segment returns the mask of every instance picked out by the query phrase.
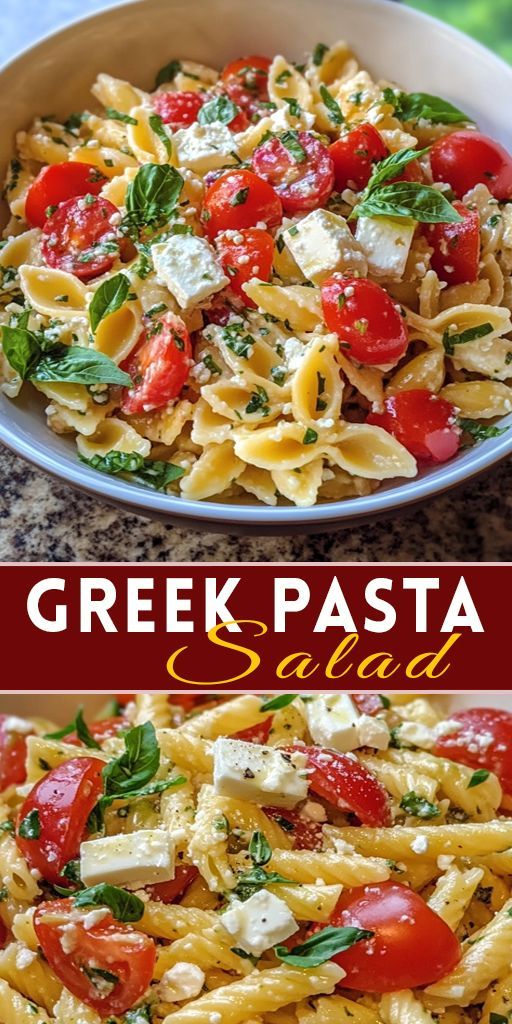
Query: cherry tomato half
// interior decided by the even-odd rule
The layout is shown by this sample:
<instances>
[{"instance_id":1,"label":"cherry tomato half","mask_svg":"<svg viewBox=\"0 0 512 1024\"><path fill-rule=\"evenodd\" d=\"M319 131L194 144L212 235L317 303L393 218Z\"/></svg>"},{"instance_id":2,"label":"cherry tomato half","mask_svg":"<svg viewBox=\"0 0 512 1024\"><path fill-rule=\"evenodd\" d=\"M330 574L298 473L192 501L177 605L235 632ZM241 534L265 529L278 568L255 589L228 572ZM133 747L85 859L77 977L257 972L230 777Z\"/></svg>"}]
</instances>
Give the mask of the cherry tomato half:
<instances>
[{"instance_id":1,"label":"cherry tomato half","mask_svg":"<svg viewBox=\"0 0 512 1024\"><path fill-rule=\"evenodd\" d=\"M455 201L453 205L457 212L465 219L461 222L432 224L425 227L425 236L434 250L431 257L431 265L440 279L452 285L476 281L478 279L480 250L480 221L477 211L468 209L461 201Z\"/></svg>"},{"instance_id":2,"label":"cherry tomato half","mask_svg":"<svg viewBox=\"0 0 512 1024\"><path fill-rule=\"evenodd\" d=\"M21 734L11 727L12 716L0 714L0 792L9 786L24 783L26 776L26 733Z\"/></svg>"},{"instance_id":3,"label":"cherry tomato half","mask_svg":"<svg viewBox=\"0 0 512 1024\"><path fill-rule=\"evenodd\" d=\"M388 150L382 138L376 128L370 124L363 124L356 127L334 142L329 148L329 153L334 164L335 180L335 187L340 193L348 187L359 191L365 188L371 176L374 163L384 159L388 154Z\"/></svg>"},{"instance_id":4,"label":"cherry tomato half","mask_svg":"<svg viewBox=\"0 0 512 1024\"><path fill-rule=\"evenodd\" d=\"M37 869L45 880L58 885L66 885L66 879L60 875L67 862L78 856L80 844L86 829L87 820L102 792L101 772L105 762L93 757L78 757L65 762L47 773L33 788L25 800L19 813L16 835L17 845L31 868ZM26 838L20 835L20 826L27 818L29 814L36 823L34 838Z\"/></svg>"},{"instance_id":5,"label":"cherry tomato half","mask_svg":"<svg viewBox=\"0 0 512 1024\"><path fill-rule=\"evenodd\" d=\"M293 850L301 850L320 851L323 846L323 827L321 823L308 819L295 810L271 807L264 807L265 813L277 823L293 841ZM287 822L290 828L285 828Z\"/></svg>"},{"instance_id":6,"label":"cherry tomato half","mask_svg":"<svg viewBox=\"0 0 512 1024\"><path fill-rule=\"evenodd\" d=\"M436 755L476 768L485 768L497 775L504 791L507 795L512 795L512 713L494 708L479 707L450 714L450 721L458 723L451 732L438 738L434 751Z\"/></svg>"},{"instance_id":7,"label":"cherry tomato half","mask_svg":"<svg viewBox=\"0 0 512 1024\"><path fill-rule=\"evenodd\" d=\"M190 126L197 121L197 116L205 101L205 94L191 91L179 91L175 92L163 91L154 94L152 98L153 108L165 124L169 124L173 130Z\"/></svg>"},{"instance_id":8,"label":"cherry tomato half","mask_svg":"<svg viewBox=\"0 0 512 1024\"><path fill-rule=\"evenodd\" d=\"M87 925L86 911L79 912L70 898L40 903L34 914L34 928L45 958L59 979L72 994L99 1013L102 1018L123 1013L142 997L151 982L156 958L156 947L152 939L127 924L116 921L108 911L99 922Z\"/></svg>"},{"instance_id":9,"label":"cherry tomato half","mask_svg":"<svg viewBox=\"0 0 512 1024\"><path fill-rule=\"evenodd\" d=\"M468 130L464 130L451 133L438 140L432 147L430 154L432 172L434 180L448 183L459 199L467 192L479 183L485 184L494 197L500 200L506 200L512 197L512 157L502 145L482 133Z\"/></svg>"},{"instance_id":10,"label":"cherry tomato half","mask_svg":"<svg viewBox=\"0 0 512 1024\"><path fill-rule=\"evenodd\" d=\"M181 896L198 875L198 869L192 865L177 865L175 871L175 875L174 879L167 881L153 884L145 887L152 900L158 901L167 904L172 904Z\"/></svg>"},{"instance_id":11,"label":"cherry tomato half","mask_svg":"<svg viewBox=\"0 0 512 1024\"><path fill-rule=\"evenodd\" d=\"M265 108L260 105L269 102L268 85L268 74L271 62L266 56L252 55L247 57L238 59L225 66L221 73L221 80L228 95L238 106L247 112L249 116L261 115L265 113Z\"/></svg>"},{"instance_id":12,"label":"cherry tomato half","mask_svg":"<svg viewBox=\"0 0 512 1024\"><path fill-rule=\"evenodd\" d=\"M332 192L335 178L334 165L328 148L310 133L302 131L296 133L296 140L289 149L279 137L271 138L259 145L255 150L252 157L252 167L254 172L272 185L282 202L284 210L289 213L293 213L315 209L324 205Z\"/></svg>"},{"instance_id":13,"label":"cherry tomato half","mask_svg":"<svg viewBox=\"0 0 512 1024\"><path fill-rule=\"evenodd\" d=\"M178 397L188 377L192 355L192 348L188 331L182 319L170 311L165 313L159 318L151 321L141 335L136 347L123 363L122 368L131 376L134 386L126 390L122 404L122 409L125 414L132 415L141 414L159 408Z\"/></svg>"},{"instance_id":14,"label":"cherry tomato half","mask_svg":"<svg viewBox=\"0 0 512 1024\"><path fill-rule=\"evenodd\" d=\"M89 280L111 270L119 250L119 246L115 228L111 219L118 214L117 208L107 200L93 195L69 199L61 203L56 210L47 220L43 228L41 247L43 258L48 266L71 273L83 281Z\"/></svg>"},{"instance_id":15,"label":"cherry tomato half","mask_svg":"<svg viewBox=\"0 0 512 1024\"><path fill-rule=\"evenodd\" d=\"M123 729L127 727L126 720L120 716L114 716L93 722L88 725L89 732L97 743L103 743L106 739L114 737ZM82 742L76 733L72 733L65 737L65 743L82 747Z\"/></svg>"},{"instance_id":16,"label":"cherry tomato half","mask_svg":"<svg viewBox=\"0 0 512 1024\"><path fill-rule=\"evenodd\" d=\"M26 199L25 212L26 219L31 226L43 227L49 215L48 210L66 200L87 194L98 195L102 187L108 180L97 167L85 163L66 161L61 163L50 165L43 168L29 188Z\"/></svg>"},{"instance_id":17,"label":"cherry tomato half","mask_svg":"<svg viewBox=\"0 0 512 1024\"><path fill-rule=\"evenodd\" d=\"M271 278L274 249L274 240L268 232L257 228L248 228L236 233L230 232L225 234L221 233L216 238L216 246L224 272L229 277L230 287L235 294L244 300L244 305L256 308L256 303L246 295L243 289L243 285L255 277L267 283Z\"/></svg>"},{"instance_id":18,"label":"cherry tomato half","mask_svg":"<svg viewBox=\"0 0 512 1024\"><path fill-rule=\"evenodd\" d=\"M341 896L330 922L335 927L357 927L374 932L372 938L357 943L348 950L332 958L348 973L342 982L343 987L368 992L391 992L434 983L452 970L460 960L461 952L459 941L450 928L435 912L431 910L420 896L406 886L392 881L386 881L346 890Z\"/></svg>"},{"instance_id":19,"label":"cherry tomato half","mask_svg":"<svg viewBox=\"0 0 512 1024\"><path fill-rule=\"evenodd\" d=\"M259 222L264 222L268 228L278 225L282 219L282 204L274 189L265 181L249 170L243 169L235 169L221 175L207 191L204 200L201 218L208 236L212 240L222 231L239 231L245 228L253 227Z\"/></svg>"},{"instance_id":20,"label":"cherry tomato half","mask_svg":"<svg viewBox=\"0 0 512 1024\"><path fill-rule=\"evenodd\" d=\"M349 356L358 362L368 365L382 365L395 364L405 353L408 343L408 334L404 320L392 299L381 286L367 279L344 277L336 273L322 284L321 290L323 313L327 327L338 335Z\"/></svg>"},{"instance_id":21,"label":"cherry tomato half","mask_svg":"<svg viewBox=\"0 0 512 1024\"><path fill-rule=\"evenodd\" d=\"M366 714L372 716L383 711L386 705L379 694L371 693L363 693L359 694L349 694L352 700L361 714Z\"/></svg>"},{"instance_id":22,"label":"cherry tomato half","mask_svg":"<svg viewBox=\"0 0 512 1024\"><path fill-rule=\"evenodd\" d=\"M287 749L306 754L310 771L308 777L310 789L321 797L343 810L351 810L363 824L372 826L391 825L391 815L387 793L374 774L357 760L341 753L316 747L295 746Z\"/></svg>"},{"instance_id":23,"label":"cherry tomato half","mask_svg":"<svg viewBox=\"0 0 512 1024\"><path fill-rule=\"evenodd\" d=\"M457 425L455 407L444 399L425 389L413 389L406 391L401 391L385 400L385 411L381 413L371 413L367 419L368 423L381 427L393 435L416 458L424 462L440 463L454 457L460 445L461 428Z\"/></svg>"}]
</instances>

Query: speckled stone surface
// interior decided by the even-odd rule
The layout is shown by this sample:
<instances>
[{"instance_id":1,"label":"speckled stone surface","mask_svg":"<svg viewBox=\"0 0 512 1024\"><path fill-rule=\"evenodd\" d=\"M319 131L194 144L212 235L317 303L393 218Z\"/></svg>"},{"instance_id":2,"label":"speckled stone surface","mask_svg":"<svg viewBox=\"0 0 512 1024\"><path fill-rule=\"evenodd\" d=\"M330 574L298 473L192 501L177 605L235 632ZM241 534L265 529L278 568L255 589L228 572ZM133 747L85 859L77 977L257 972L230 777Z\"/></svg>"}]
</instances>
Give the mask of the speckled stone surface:
<instances>
[{"instance_id":1,"label":"speckled stone surface","mask_svg":"<svg viewBox=\"0 0 512 1024\"><path fill-rule=\"evenodd\" d=\"M418 507L406 516L387 518L365 526L344 528L336 533L276 538L241 538L189 531L126 514L62 485L0 448L0 560L23 561L236 561L512 561L512 462L501 466L477 482ZM73 18L105 8L104 0L44 0L2 0L0 7L0 62L52 29Z\"/></svg>"}]
</instances>

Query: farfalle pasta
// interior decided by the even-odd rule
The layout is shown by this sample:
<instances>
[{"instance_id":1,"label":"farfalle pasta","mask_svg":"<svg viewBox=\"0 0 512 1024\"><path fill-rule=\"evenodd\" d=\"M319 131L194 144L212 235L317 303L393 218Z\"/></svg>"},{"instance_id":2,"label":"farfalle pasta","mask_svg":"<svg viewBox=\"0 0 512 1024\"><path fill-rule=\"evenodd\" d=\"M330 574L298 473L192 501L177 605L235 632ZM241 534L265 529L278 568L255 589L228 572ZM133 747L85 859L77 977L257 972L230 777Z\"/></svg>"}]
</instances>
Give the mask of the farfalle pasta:
<instances>
[{"instance_id":1,"label":"farfalle pasta","mask_svg":"<svg viewBox=\"0 0 512 1024\"><path fill-rule=\"evenodd\" d=\"M54 432L75 434L79 458L96 470L190 499L290 503L304 507L370 493L384 481L413 479L424 467L455 456L460 447L500 435L499 418L512 411L512 281L511 158L448 101L420 92L407 94L388 80L374 80L344 42L317 45L302 64L284 56L239 58L219 71L191 61L175 59L159 71L152 91L101 73L93 85L91 110L72 114L65 123L41 117L20 133L3 189L11 213L0 250L0 387L13 400L31 383L46 399L46 422ZM484 153L495 171L479 175Z\"/></svg>"}]
</instances>

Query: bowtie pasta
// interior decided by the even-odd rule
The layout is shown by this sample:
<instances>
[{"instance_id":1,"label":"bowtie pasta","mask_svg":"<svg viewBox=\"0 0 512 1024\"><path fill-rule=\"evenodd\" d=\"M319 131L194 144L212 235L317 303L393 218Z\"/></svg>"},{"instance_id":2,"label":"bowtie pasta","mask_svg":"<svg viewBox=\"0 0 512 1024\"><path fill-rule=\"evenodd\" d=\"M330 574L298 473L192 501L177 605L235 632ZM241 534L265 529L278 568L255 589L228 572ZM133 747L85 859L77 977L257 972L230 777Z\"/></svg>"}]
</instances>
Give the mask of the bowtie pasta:
<instances>
[{"instance_id":1,"label":"bowtie pasta","mask_svg":"<svg viewBox=\"0 0 512 1024\"><path fill-rule=\"evenodd\" d=\"M226 698L159 693L123 696L86 723L81 709L66 728L35 718L0 714L0 1018L4 1024L246 1024L334 1024L350 1018L357 1024L500 1024L508 1019L511 994L512 873L512 713L479 707L446 715L432 699L412 694L242 695Z\"/></svg>"},{"instance_id":2,"label":"bowtie pasta","mask_svg":"<svg viewBox=\"0 0 512 1024\"><path fill-rule=\"evenodd\" d=\"M452 458L460 448L502 433L495 421L512 410L512 159L499 144L479 133L468 115L447 101L425 93L406 93L388 81L373 81L343 41L329 47L319 43L303 64L257 56L236 59L219 72L196 62L173 60L160 71L151 92L101 73L92 87L93 106L64 120L44 115L17 136L17 157L10 163L4 193L11 215L0 251L1 390L14 399L26 379L44 396L48 426L58 434L75 434L79 458L97 470L191 499L311 505L371 493L382 481L412 478L426 466Z\"/></svg>"}]
</instances>

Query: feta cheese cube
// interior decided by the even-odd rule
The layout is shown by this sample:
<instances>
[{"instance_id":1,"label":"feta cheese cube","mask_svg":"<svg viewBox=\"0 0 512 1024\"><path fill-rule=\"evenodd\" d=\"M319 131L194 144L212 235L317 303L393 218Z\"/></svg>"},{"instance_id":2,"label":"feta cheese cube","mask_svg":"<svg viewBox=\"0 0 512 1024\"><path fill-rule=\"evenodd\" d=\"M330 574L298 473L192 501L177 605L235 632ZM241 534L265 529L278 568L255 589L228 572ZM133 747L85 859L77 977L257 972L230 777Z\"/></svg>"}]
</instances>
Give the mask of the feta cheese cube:
<instances>
[{"instance_id":1,"label":"feta cheese cube","mask_svg":"<svg viewBox=\"0 0 512 1024\"><path fill-rule=\"evenodd\" d=\"M205 980L204 971L196 964L185 962L177 962L163 974L158 987L158 994L160 999L167 1002L171 1002L195 998L201 993Z\"/></svg>"},{"instance_id":2,"label":"feta cheese cube","mask_svg":"<svg viewBox=\"0 0 512 1024\"><path fill-rule=\"evenodd\" d=\"M264 951L289 937L298 930L298 926L286 903L278 897L263 888L244 902L238 901L227 911L219 917L219 921L228 933L233 937L235 946L254 956L261 956Z\"/></svg>"},{"instance_id":3,"label":"feta cheese cube","mask_svg":"<svg viewBox=\"0 0 512 1024\"><path fill-rule=\"evenodd\" d=\"M236 160L233 154L235 143L233 136L227 127L219 122L203 125L196 122L189 127L179 129L173 133L172 139L176 161L180 165L202 175L209 171L221 168L230 163L235 164Z\"/></svg>"},{"instance_id":4,"label":"feta cheese cube","mask_svg":"<svg viewBox=\"0 0 512 1024\"><path fill-rule=\"evenodd\" d=\"M367 260L361 247L354 238L344 218L327 210L316 209L281 234L286 245L304 276L318 285L335 271L347 271L356 272L361 276L367 276Z\"/></svg>"},{"instance_id":5,"label":"feta cheese cube","mask_svg":"<svg viewBox=\"0 0 512 1024\"><path fill-rule=\"evenodd\" d=\"M390 740L390 734L388 726L384 720L364 714L361 714L358 726L358 733L361 746L367 746L375 748L379 750L387 750Z\"/></svg>"},{"instance_id":6,"label":"feta cheese cube","mask_svg":"<svg viewBox=\"0 0 512 1024\"><path fill-rule=\"evenodd\" d=\"M85 885L90 886L103 882L121 886L130 883L150 884L173 879L175 872L175 853L173 841L169 833L158 829L143 829L133 833L116 835L82 842L80 850L80 874Z\"/></svg>"},{"instance_id":7,"label":"feta cheese cube","mask_svg":"<svg viewBox=\"0 0 512 1024\"><path fill-rule=\"evenodd\" d=\"M213 745L214 767L213 779L215 791L222 795L251 802L291 808L307 797L308 785L306 772L307 760L305 755L299 752L289 753L270 747L237 740L218 738Z\"/></svg>"},{"instance_id":8,"label":"feta cheese cube","mask_svg":"<svg viewBox=\"0 0 512 1024\"><path fill-rule=\"evenodd\" d=\"M306 703L305 707L309 730L315 743L343 752L348 752L356 749L360 744L358 729L360 715L349 695L345 694L328 694L330 695L316 697Z\"/></svg>"},{"instance_id":9,"label":"feta cheese cube","mask_svg":"<svg viewBox=\"0 0 512 1024\"><path fill-rule=\"evenodd\" d=\"M357 220L357 225L355 238L364 252L368 262L368 272L372 275L398 281L403 277L409 252L417 222L404 218L395 219L379 216L369 218L361 217Z\"/></svg>"},{"instance_id":10,"label":"feta cheese cube","mask_svg":"<svg viewBox=\"0 0 512 1024\"><path fill-rule=\"evenodd\" d=\"M429 750L435 745L436 739L436 735L433 729L423 724L410 721L402 723L399 727L399 735L400 741L424 749Z\"/></svg>"},{"instance_id":11,"label":"feta cheese cube","mask_svg":"<svg viewBox=\"0 0 512 1024\"><path fill-rule=\"evenodd\" d=\"M183 309L187 308L203 301L226 286L229 282L206 239L193 235L176 235L151 247L151 253L157 277L169 290Z\"/></svg>"}]
</instances>

